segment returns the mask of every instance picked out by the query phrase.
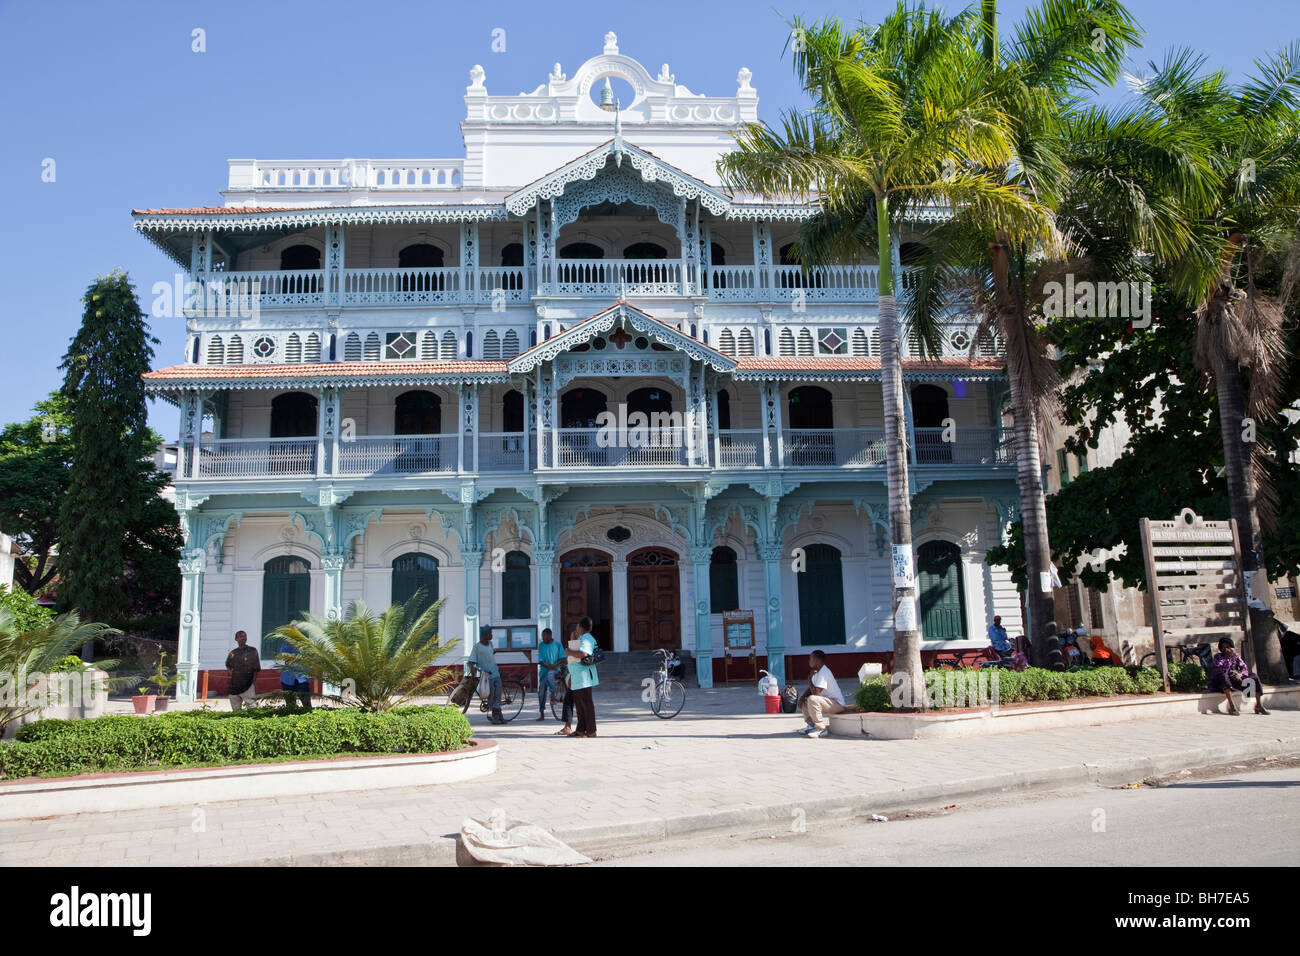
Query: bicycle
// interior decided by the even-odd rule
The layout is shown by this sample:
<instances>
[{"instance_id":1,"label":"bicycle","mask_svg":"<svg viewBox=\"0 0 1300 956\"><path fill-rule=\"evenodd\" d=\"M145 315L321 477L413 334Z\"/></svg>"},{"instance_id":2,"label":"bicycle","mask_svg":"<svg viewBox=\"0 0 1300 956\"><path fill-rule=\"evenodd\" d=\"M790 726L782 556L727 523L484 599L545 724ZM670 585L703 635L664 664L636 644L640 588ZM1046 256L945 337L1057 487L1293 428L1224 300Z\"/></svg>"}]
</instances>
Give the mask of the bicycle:
<instances>
[{"instance_id":1,"label":"bicycle","mask_svg":"<svg viewBox=\"0 0 1300 956\"><path fill-rule=\"evenodd\" d=\"M452 694L453 706L457 706L463 713L467 713L472 700L476 694L479 701L479 708L482 713L491 713L491 705L490 681L485 682L480 679L477 667L471 664L457 689ZM501 690L500 703L502 717L508 722L514 720L523 709L526 690L524 682L518 678L502 676L501 681ZM461 703L454 702L459 697Z\"/></svg>"},{"instance_id":2,"label":"bicycle","mask_svg":"<svg viewBox=\"0 0 1300 956\"><path fill-rule=\"evenodd\" d=\"M559 721L563 720L563 702L568 689L568 673L567 664L562 664L561 668L557 671L554 691L549 694L551 711L555 720Z\"/></svg>"},{"instance_id":3,"label":"bicycle","mask_svg":"<svg viewBox=\"0 0 1300 956\"><path fill-rule=\"evenodd\" d=\"M674 652L658 648L655 653L661 655L662 659L656 671L652 676L653 688L649 701L652 712L661 719L670 719L678 714L684 705L686 694L684 683L672 677L673 671L682 664Z\"/></svg>"},{"instance_id":4,"label":"bicycle","mask_svg":"<svg viewBox=\"0 0 1300 956\"><path fill-rule=\"evenodd\" d=\"M1208 673L1210 668L1211 660L1211 645L1206 642L1196 644L1185 644L1165 646L1166 659L1169 664L1174 664L1174 653L1175 649L1179 650L1181 663L1194 663L1201 667ZM1138 664L1143 667L1155 667L1157 660L1156 653L1153 651L1143 656Z\"/></svg>"}]
</instances>

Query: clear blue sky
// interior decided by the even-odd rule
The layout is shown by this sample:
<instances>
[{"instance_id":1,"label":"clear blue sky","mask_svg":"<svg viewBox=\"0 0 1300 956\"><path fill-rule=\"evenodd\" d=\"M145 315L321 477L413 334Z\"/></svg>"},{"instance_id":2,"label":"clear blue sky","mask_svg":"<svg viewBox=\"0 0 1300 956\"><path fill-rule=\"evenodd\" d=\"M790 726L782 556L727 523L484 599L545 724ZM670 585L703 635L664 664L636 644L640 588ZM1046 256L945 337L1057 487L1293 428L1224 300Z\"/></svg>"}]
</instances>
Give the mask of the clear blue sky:
<instances>
[{"instance_id":1,"label":"clear blue sky","mask_svg":"<svg viewBox=\"0 0 1300 956\"><path fill-rule=\"evenodd\" d=\"M0 424L28 417L32 405L62 381L57 365L79 323L81 294L94 276L121 266L129 272L148 312L154 282L171 280L177 267L131 229L131 208L220 204L227 158L456 157L463 155L458 126L469 67L483 64L489 92L511 94L537 87L558 59L569 73L599 51L606 30L617 32L621 50L654 70L667 60L679 81L698 93L731 94L741 65L751 68L762 119L799 102L784 49L783 14L875 21L893 3L744 3L733 0L660 0L656 3L466 2L227 0L222 3L38 0L0 0L0 182L4 183L3 226L0 230ZM1300 0L1129 0L1147 35L1134 67L1172 45L1191 45L1239 75L1263 52L1300 37ZM156 319L156 367L182 361L183 319ZM167 438L175 437L177 414L159 402L150 419ZM1000 3L1004 28L1028 7L1024 0ZM206 30L206 53L191 52L192 29ZM492 52L492 31L505 29L506 51ZM42 162L55 159L56 180L42 183Z\"/></svg>"}]
</instances>

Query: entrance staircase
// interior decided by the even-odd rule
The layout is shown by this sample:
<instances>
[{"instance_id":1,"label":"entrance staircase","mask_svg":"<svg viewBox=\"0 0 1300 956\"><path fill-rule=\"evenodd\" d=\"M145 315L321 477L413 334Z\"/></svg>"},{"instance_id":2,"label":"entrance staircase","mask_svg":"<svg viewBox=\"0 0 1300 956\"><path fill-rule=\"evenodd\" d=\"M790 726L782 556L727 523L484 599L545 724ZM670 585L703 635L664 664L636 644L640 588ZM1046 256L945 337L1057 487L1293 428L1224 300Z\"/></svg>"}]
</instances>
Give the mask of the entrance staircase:
<instances>
[{"instance_id":1,"label":"entrance staircase","mask_svg":"<svg viewBox=\"0 0 1300 956\"><path fill-rule=\"evenodd\" d=\"M630 651L621 653L607 652L604 661L598 666L599 690L641 690L645 679L651 677L659 663L660 656L652 651ZM686 670L682 682L689 688L698 687L693 656L690 651L677 651Z\"/></svg>"}]
</instances>

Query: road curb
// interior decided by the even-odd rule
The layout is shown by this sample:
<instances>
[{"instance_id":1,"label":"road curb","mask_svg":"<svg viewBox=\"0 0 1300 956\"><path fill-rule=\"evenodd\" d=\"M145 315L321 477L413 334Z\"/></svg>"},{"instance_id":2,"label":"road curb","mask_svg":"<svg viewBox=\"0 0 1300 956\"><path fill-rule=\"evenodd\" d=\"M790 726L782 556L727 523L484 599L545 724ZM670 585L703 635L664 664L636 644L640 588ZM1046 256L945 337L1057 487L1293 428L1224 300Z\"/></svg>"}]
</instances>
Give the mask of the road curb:
<instances>
[{"instance_id":1,"label":"road curb","mask_svg":"<svg viewBox=\"0 0 1300 956\"><path fill-rule=\"evenodd\" d=\"M723 809L715 811L553 830L557 837L587 855L623 847L727 829L759 829L790 824L797 810L809 821L832 821L921 808L928 804L954 802L1001 793L1029 792L1081 785L1120 786L1183 770L1190 770L1238 761L1300 753L1300 735L1269 740L1201 747L1135 758L1122 758L1102 763L1090 762L1007 773L892 790ZM425 844L403 844L240 861L242 865L426 866L477 865L460 852L457 834L449 834Z\"/></svg>"}]
</instances>

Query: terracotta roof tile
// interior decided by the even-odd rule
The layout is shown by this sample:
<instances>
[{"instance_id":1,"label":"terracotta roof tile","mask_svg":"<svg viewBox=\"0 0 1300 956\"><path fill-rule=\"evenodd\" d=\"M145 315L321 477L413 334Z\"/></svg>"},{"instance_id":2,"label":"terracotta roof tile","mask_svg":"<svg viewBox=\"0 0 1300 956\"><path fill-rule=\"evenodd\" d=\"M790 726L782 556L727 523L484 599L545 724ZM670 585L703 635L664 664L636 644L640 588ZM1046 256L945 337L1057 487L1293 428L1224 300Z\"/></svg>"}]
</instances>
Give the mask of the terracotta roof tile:
<instances>
[{"instance_id":1,"label":"terracotta roof tile","mask_svg":"<svg viewBox=\"0 0 1300 956\"><path fill-rule=\"evenodd\" d=\"M138 209L131 210L133 215L236 215L262 213L289 212L319 207L248 207L206 206L185 208L177 207Z\"/></svg>"},{"instance_id":2,"label":"terracotta roof tile","mask_svg":"<svg viewBox=\"0 0 1300 956\"><path fill-rule=\"evenodd\" d=\"M875 371L881 369L881 360L877 358L834 356L815 357L741 357L736 360L738 370L762 370L781 371L806 369L856 371ZM902 369L910 371L939 370L1000 370L1004 362L999 358L979 357L973 359L954 357L938 359L902 359Z\"/></svg>"},{"instance_id":3,"label":"terracotta roof tile","mask_svg":"<svg viewBox=\"0 0 1300 956\"><path fill-rule=\"evenodd\" d=\"M342 377L365 377L379 375L405 376L427 374L490 373L505 373L508 365L505 361L450 361L403 361L204 366L192 365L175 365L151 371L142 376L148 381L159 382L172 380L244 378L310 378L319 376Z\"/></svg>"}]
</instances>

